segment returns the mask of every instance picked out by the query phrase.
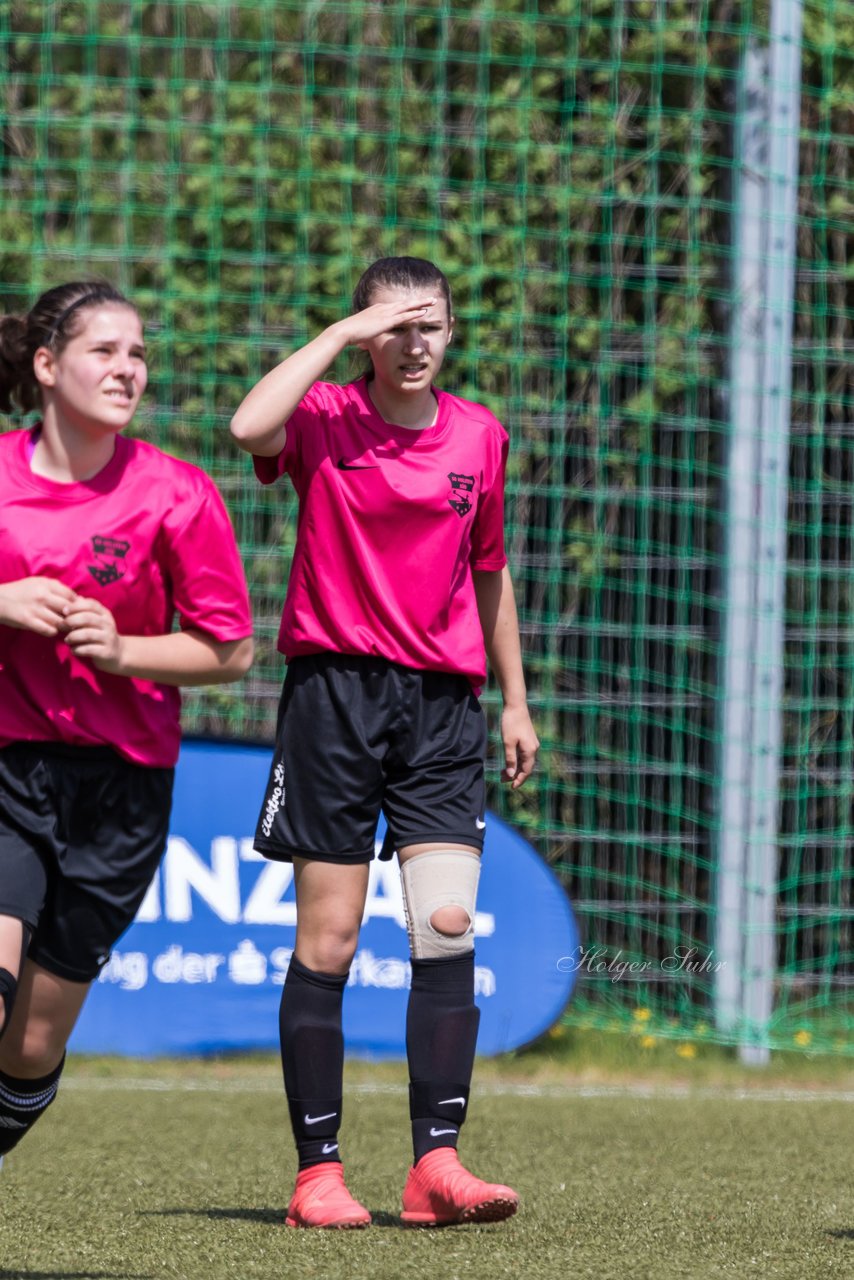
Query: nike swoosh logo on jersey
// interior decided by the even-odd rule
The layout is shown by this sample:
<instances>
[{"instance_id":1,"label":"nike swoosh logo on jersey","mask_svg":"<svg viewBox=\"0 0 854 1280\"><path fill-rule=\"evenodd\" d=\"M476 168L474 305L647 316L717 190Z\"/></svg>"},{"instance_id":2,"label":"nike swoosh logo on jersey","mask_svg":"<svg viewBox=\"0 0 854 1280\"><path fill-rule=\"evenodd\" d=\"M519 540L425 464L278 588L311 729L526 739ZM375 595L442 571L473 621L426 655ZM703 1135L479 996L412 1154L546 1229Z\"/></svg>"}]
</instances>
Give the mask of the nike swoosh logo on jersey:
<instances>
[{"instance_id":1,"label":"nike swoosh logo on jersey","mask_svg":"<svg viewBox=\"0 0 854 1280\"><path fill-rule=\"evenodd\" d=\"M484 830L486 825L484 821L480 819L480 818L476 818L475 821L476 828L479 830Z\"/></svg>"},{"instance_id":2,"label":"nike swoosh logo on jersey","mask_svg":"<svg viewBox=\"0 0 854 1280\"><path fill-rule=\"evenodd\" d=\"M349 464L342 456L336 464L338 469L348 471L366 469L377 469L379 464Z\"/></svg>"},{"instance_id":3,"label":"nike swoosh logo on jersey","mask_svg":"<svg viewBox=\"0 0 854 1280\"><path fill-rule=\"evenodd\" d=\"M337 1114L337 1112L332 1112L321 1116L311 1117L307 1114L304 1115L304 1122L309 1125L318 1123L327 1119L334 1118Z\"/></svg>"},{"instance_id":4,"label":"nike swoosh logo on jersey","mask_svg":"<svg viewBox=\"0 0 854 1280\"><path fill-rule=\"evenodd\" d=\"M441 1105L458 1104L464 1107L465 1103L465 1098L461 1096L455 1097L444 1100L440 1100L436 1105Z\"/></svg>"},{"instance_id":5,"label":"nike swoosh logo on jersey","mask_svg":"<svg viewBox=\"0 0 854 1280\"><path fill-rule=\"evenodd\" d=\"M456 1128L437 1129L431 1126L430 1132L430 1136L440 1136L448 1134L455 1134L458 1132Z\"/></svg>"}]
</instances>

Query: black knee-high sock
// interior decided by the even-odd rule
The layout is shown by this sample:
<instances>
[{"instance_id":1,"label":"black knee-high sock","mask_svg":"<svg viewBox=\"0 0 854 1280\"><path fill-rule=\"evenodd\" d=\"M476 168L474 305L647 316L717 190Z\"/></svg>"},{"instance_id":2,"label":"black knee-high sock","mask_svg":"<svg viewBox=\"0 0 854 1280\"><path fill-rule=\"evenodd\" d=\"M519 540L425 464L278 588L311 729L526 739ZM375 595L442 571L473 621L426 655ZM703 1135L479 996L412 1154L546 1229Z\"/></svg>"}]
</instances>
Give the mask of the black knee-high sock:
<instances>
[{"instance_id":1,"label":"black knee-high sock","mask_svg":"<svg viewBox=\"0 0 854 1280\"><path fill-rule=\"evenodd\" d=\"M54 1099L65 1061L65 1055L54 1071L39 1079L20 1079L0 1071L0 1157L13 1149L32 1127Z\"/></svg>"},{"instance_id":2,"label":"black knee-high sock","mask_svg":"<svg viewBox=\"0 0 854 1280\"><path fill-rule=\"evenodd\" d=\"M284 985L280 1009L280 1040L284 1079L300 1169L323 1162L340 1161L337 1136L341 1120L344 1052L342 1025L342 1004L347 975L333 975L312 971L292 957Z\"/></svg>"},{"instance_id":3,"label":"black knee-high sock","mask_svg":"<svg viewBox=\"0 0 854 1280\"><path fill-rule=\"evenodd\" d=\"M456 1147L459 1129L466 1117L480 1014L474 1002L474 951L452 959L412 959L412 981L407 1013L406 1040L410 1079L410 1109L415 1162L429 1151L442 1146Z\"/></svg>"}]
</instances>

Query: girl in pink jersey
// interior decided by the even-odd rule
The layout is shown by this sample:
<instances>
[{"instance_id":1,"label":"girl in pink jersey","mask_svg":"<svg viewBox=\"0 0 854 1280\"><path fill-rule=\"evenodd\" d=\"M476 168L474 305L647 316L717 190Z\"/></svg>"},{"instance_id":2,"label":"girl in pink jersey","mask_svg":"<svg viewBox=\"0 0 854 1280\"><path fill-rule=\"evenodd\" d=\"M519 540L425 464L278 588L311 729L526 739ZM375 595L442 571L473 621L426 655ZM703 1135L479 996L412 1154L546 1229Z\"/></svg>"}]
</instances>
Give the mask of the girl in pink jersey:
<instances>
[{"instance_id":1,"label":"girl in pink jersey","mask_svg":"<svg viewBox=\"0 0 854 1280\"><path fill-rule=\"evenodd\" d=\"M354 314L330 327L268 374L245 398L231 424L263 484L287 473L300 498L298 534L279 639L288 663L270 778L255 844L269 858L294 861L298 934L279 1012L283 1071L300 1166L286 1221L292 1226L361 1227L371 1218L345 1187L338 1143L343 1069L342 998L362 919L379 812L389 820L385 856L398 850L412 956L407 1038L414 1161L403 1194L403 1220L412 1225L497 1220L515 1212L519 1198L509 1187L476 1179L459 1162L455 1146L468 1103L479 1016L474 1000L473 919L484 824L486 724L476 694L485 679L487 653L503 697L504 779L515 789L529 777L539 745L528 713L513 590L504 555L503 488L508 435L488 410L435 387L454 324L449 283L436 266L418 258L391 258L374 263L356 287ZM352 344L366 351L371 365L364 377L345 387L319 381L335 357Z\"/></svg>"},{"instance_id":2,"label":"girl in pink jersey","mask_svg":"<svg viewBox=\"0 0 854 1280\"><path fill-rule=\"evenodd\" d=\"M179 686L235 680L247 670L252 658L251 620L244 576L230 522L214 485L202 472L120 432L130 424L148 378L139 313L112 285L76 281L47 291L27 315L0 317L0 410L41 411L36 427L0 434L0 1159L24 1136L55 1096L69 1037L93 979L138 908L166 844L173 774L179 743ZM177 612L182 630L171 630Z\"/></svg>"}]
</instances>

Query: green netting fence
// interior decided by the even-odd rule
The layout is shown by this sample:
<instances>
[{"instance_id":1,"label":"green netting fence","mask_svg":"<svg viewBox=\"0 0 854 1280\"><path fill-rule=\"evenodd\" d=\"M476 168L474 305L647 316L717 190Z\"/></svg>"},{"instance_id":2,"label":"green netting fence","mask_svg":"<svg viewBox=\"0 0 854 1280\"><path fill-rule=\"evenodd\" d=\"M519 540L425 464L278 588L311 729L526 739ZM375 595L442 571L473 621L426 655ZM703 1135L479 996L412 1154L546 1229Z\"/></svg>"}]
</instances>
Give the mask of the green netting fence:
<instances>
[{"instance_id":1,"label":"green netting fence","mask_svg":"<svg viewBox=\"0 0 854 1280\"><path fill-rule=\"evenodd\" d=\"M532 702L544 749L538 774L522 795L499 790L496 747L490 762L493 806L522 829L567 885L585 944L569 1022L635 1028L642 1034L850 1052L852 964L851 848L854 841L854 415L852 409L854 6L850 0L807 0L795 120L800 109L791 409L788 426L780 741L772 833L764 839L773 861L771 1014L761 1026L720 1011L721 852L726 843L725 733L732 542L733 328L741 310L737 247L745 209L744 121L756 107L746 68L768 45L775 5L802 10L794 0L473 0L264 0L253 3L0 3L2 78L0 305L23 307L44 287L84 273L107 275L140 302L152 347L151 385L139 431L211 471L230 504L251 579L260 648L255 668L242 685L187 696L187 730L269 741L282 670L274 642L296 510L288 491L261 492L228 440L227 422L249 385L286 352L344 313L355 279L374 256L403 252L437 259L455 284L458 333L445 384L494 408L513 436L507 515ZM735 914L739 953L726 960L738 994L751 979L750 922ZM759 249L769 262L777 227L766 214ZM757 798L749 770L735 789L749 807ZM754 728L769 708L753 699L745 711ZM740 892L755 893L748 847ZM345 358L330 376L351 375Z\"/></svg>"}]
</instances>

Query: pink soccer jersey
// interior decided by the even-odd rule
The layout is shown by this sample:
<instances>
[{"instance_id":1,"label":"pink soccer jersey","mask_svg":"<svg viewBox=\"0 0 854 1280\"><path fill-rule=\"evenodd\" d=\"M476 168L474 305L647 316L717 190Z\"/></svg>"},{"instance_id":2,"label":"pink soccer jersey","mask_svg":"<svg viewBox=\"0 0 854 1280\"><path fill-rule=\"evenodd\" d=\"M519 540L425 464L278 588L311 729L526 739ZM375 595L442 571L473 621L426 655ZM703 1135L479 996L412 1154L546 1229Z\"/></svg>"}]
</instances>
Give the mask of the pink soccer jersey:
<instances>
[{"instance_id":1,"label":"pink soccer jersey","mask_svg":"<svg viewBox=\"0 0 854 1280\"><path fill-rule=\"evenodd\" d=\"M279 649L288 657L324 651L381 656L411 668L463 673L477 687L485 680L485 656L471 569L499 571L504 567L503 507L507 433L488 409L437 390L438 416L434 425L419 432L385 422L373 405L364 378L346 386L317 382L287 422L287 443L278 458L254 458L256 474L264 484L288 473L300 499L297 541L279 636Z\"/></svg>"},{"instance_id":2,"label":"pink soccer jersey","mask_svg":"<svg viewBox=\"0 0 854 1280\"><path fill-rule=\"evenodd\" d=\"M34 575L57 579L81 595L98 600L112 612L120 635L156 635L170 632L176 612L182 627L201 630L218 641L234 641L252 634L251 615L242 566L229 518L214 484L204 473L146 443L117 436L114 457L93 479L64 485L37 475L30 470L31 432L15 431L0 436L0 581L10 582ZM30 631L0 625L0 746L15 741L50 741L81 745L108 745L133 762L151 766L172 766L178 756L180 696L176 687L101 672L89 661L75 656L62 639L43 638Z\"/></svg>"}]
</instances>

